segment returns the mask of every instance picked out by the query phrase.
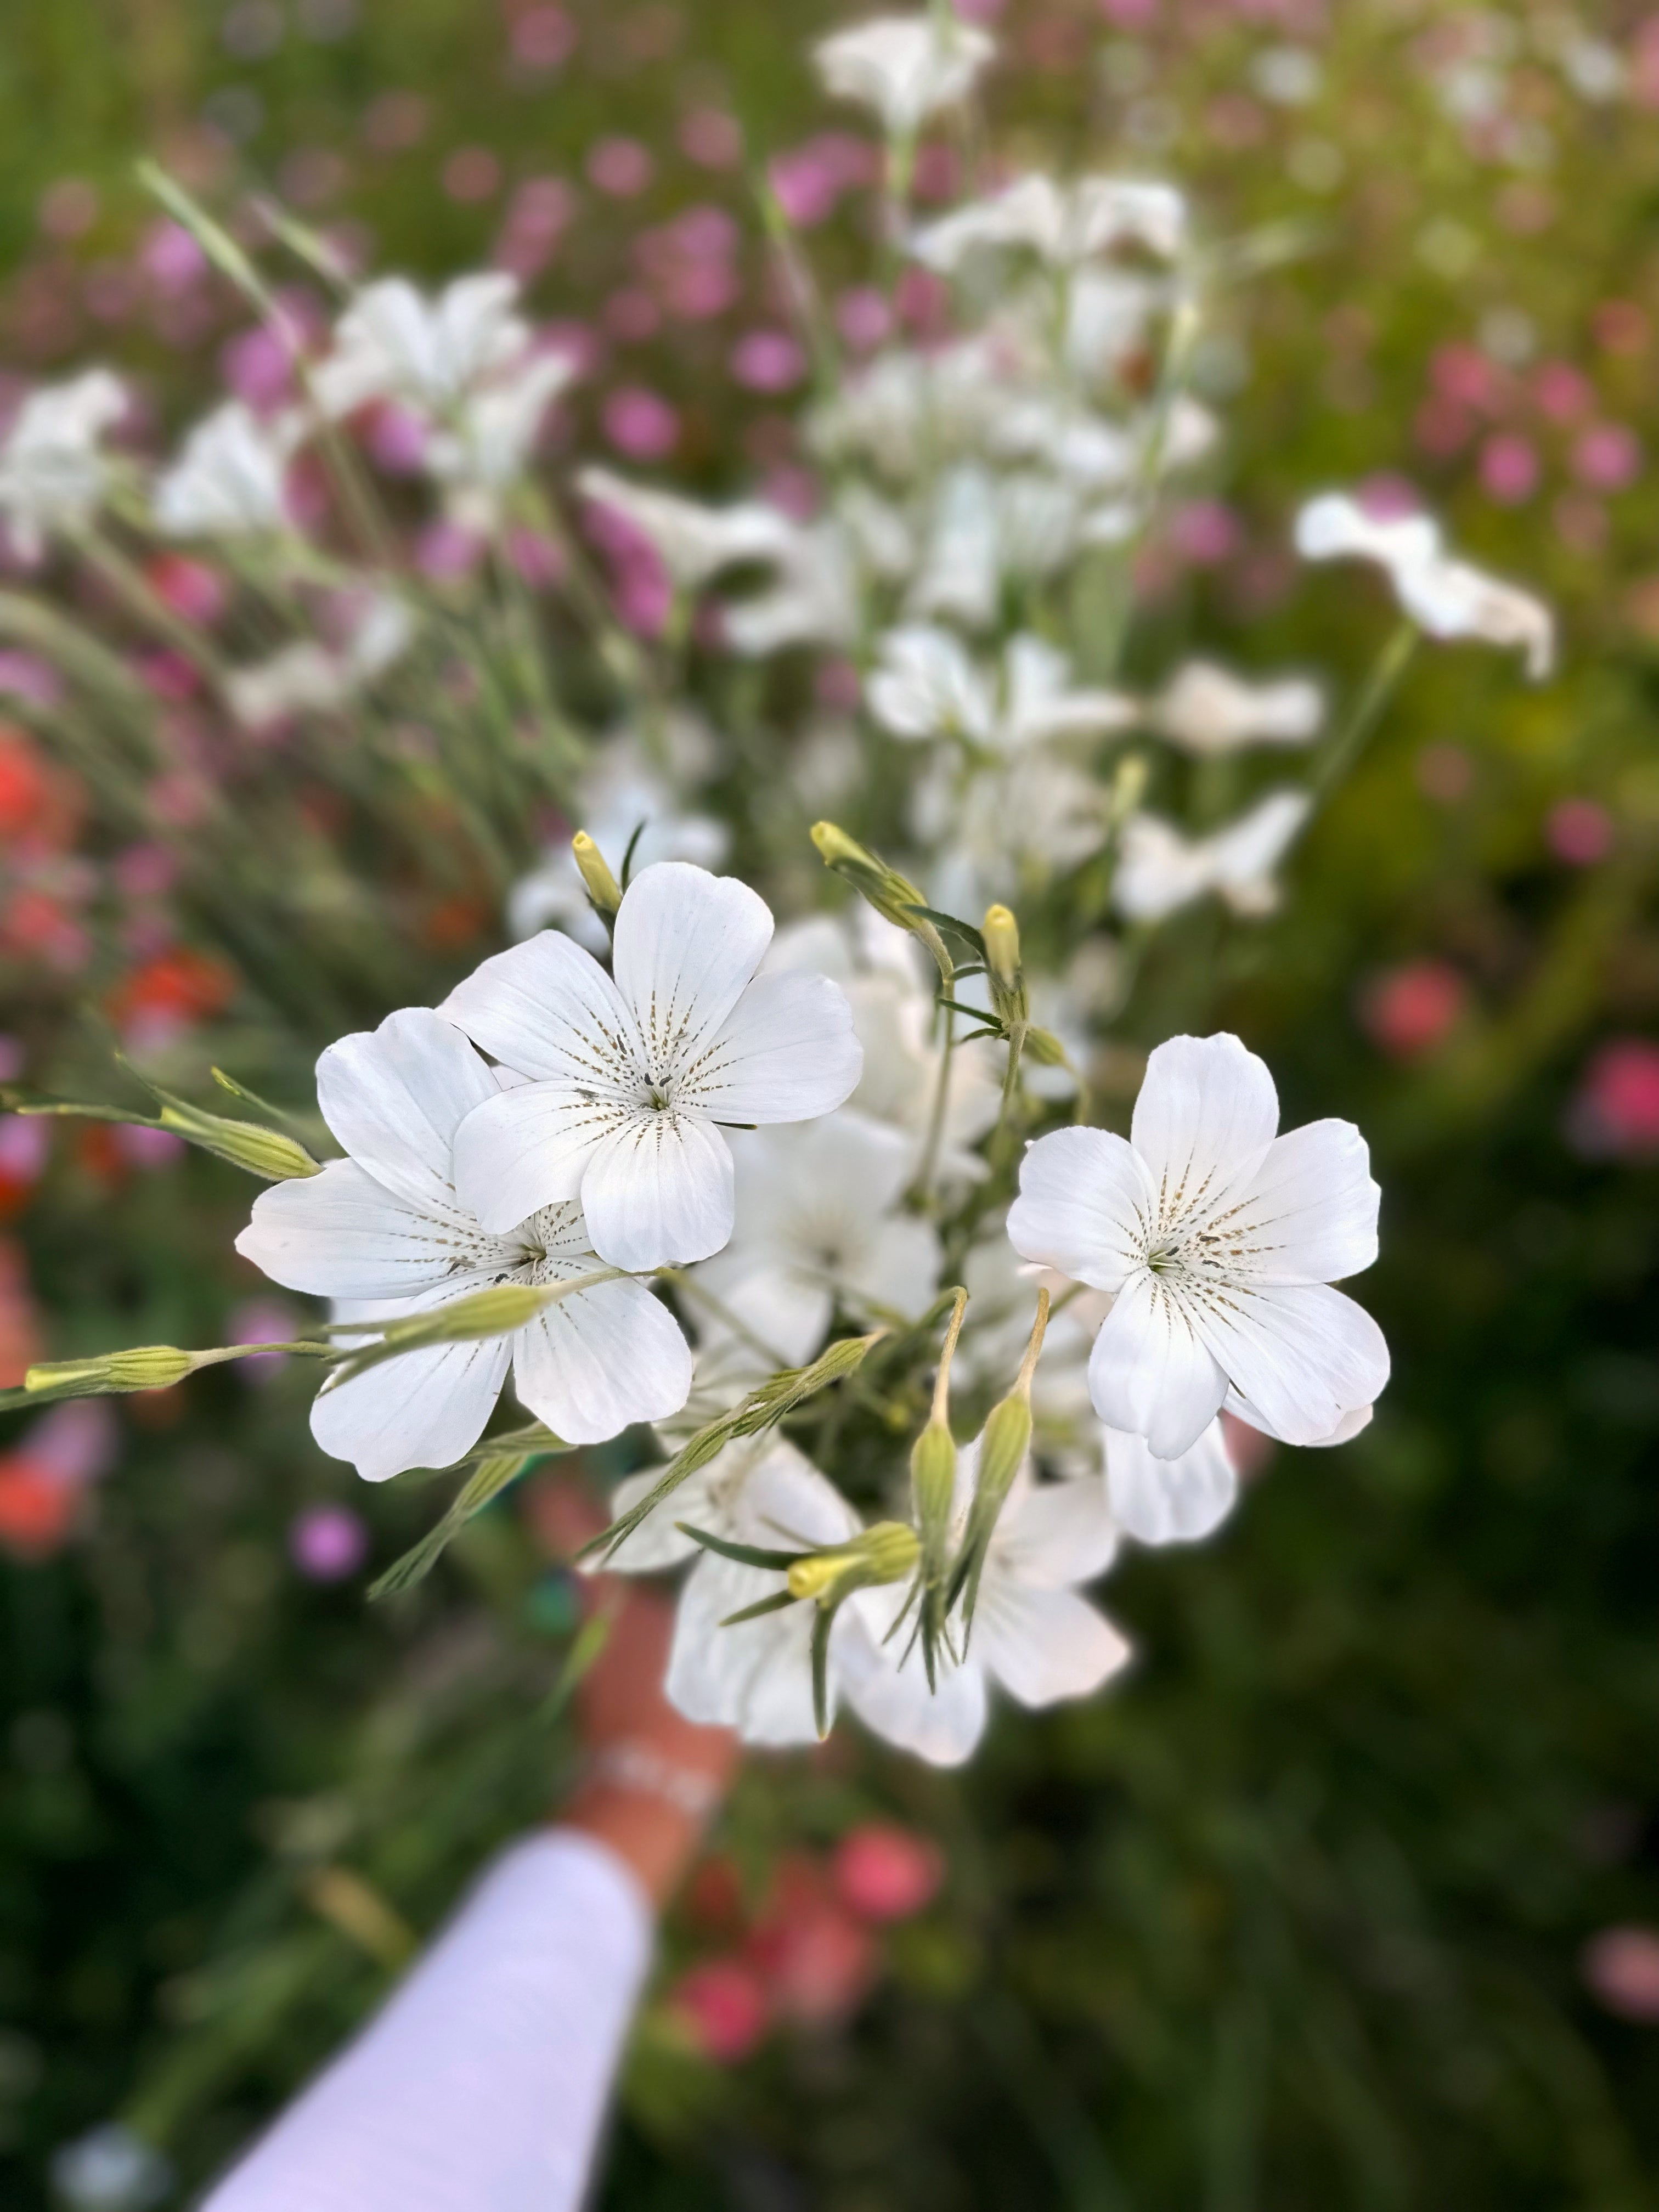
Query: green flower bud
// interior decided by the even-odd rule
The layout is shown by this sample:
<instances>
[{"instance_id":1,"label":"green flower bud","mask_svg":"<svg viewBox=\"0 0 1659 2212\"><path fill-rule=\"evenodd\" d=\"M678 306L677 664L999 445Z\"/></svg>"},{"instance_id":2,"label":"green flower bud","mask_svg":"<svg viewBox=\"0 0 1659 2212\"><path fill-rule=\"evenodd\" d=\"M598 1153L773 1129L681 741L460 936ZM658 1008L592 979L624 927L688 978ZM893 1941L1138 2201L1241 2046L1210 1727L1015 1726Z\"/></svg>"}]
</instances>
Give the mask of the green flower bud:
<instances>
[{"instance_id":1,"label":"green flower bud","mask_svg":"<svg viewBox=\"0 0 1659 2212\"><path fill-rule=\"evenodd\" d=\"M198 1364L198 1356L170 1346L136 1347L82 1360L33 1365L26 1371L25 1388L32 1393L73 1395L137 1392L170 1387L192 1373Z\"/></svg>"},{"instance_id":2,"label":"green flower bud","mask_svg":"<svg viewBox=\"0 0 1659 2212\"><path fill-rule=\"evenodd\" d=\"M786 1575L787 1589L793 1598L834 1606L854 1589L902 1581L914 1571L921 1551L916 1532L906 1523L890 1521L874 1524L847 1544L805 1555L791 1563Z\"/></svg>"},{"instance_id":3,"label":"green flower bud","mask_svg":"<svg viewBox=\"0 0 1659 2212\"><path fill-rule=\"evenodd\" d=\"M882 917L917 937L927 945L947 984L954 973L951 962L936 928L923 915L914 910L927 904L921 889L832 823L823 819L813 826L811 836L826 865L848 882Z\"/></svg>"},{"instance_id":4,"label":"green flower bud","mask_svg":"<svg viewBox=\"0 0 1659 2212\"><path fill-rule=\"evenodd\" d=\"M1050 1031L1034 1026L1027 1030L1024 1040L1024 1050L1027 1056L1039 1065L1057 1066L1066 1064L1068 1056L1061 1042Z\"/></svg>"},{"instance_id":5,"label":"green flower bud","mask_svg":"<svg viewBox=\"0 0 1659 2212\"><path fill-rule=\"evenodd\" d=\"M1137 810L1145 793L1149 777L1149 766L1145 756L1131 753L1124 756L1118 763L1110 791L1109 812L1114 824L1120 824Z\"/></svg>"},{"instance_id":6,"label":"green flower bud","mask_svg":"<svg viewBox=\"0 0 1659 2212\"><path fill-rule=\"evenodd\" d=\"M603 854L586 830L577 832L572 842L572 853L592 903L601 916L613 916L620 908L623 894Z\"/></svg>"},{"instance_id":7,"label":"green flower bud","mask_svg":"<svg viewBox=\"0 0 1659 2212\"><path fill-rule=\"evenodd\" d=\"M1012 912L1004 904L994 904L987 909L981 928L991 975L1010 991L1016 988L1020 981L1021 956L1018 926Z\"/></svg>"},{"instance_id":8,"label":"green flower bud","mask_svg":"<svg viewBox=\"0 0 1659 2212\"><path fill-rule=\"evenodd\" d=\"M925 1426L913 1449L910 1467L913 1509L921 1534L923 1550L931 1563L940 1559L946 1546L954 1498L957 1454L948 1425L936 1419Z\"/></svg>"},{"instance_id":9,"label":"green flower bud","mask_svg":"<svg viewBox=\"0 0 1659 2212\"><path fill-rule=\"evenodd\" d=\"M196 1146L268 1182L309 1177L320 1172L320 1164L297 1139L262 1125L214 1115L180 1102L162 1103L158 1121Z\"/></svg>"}]
</instances>

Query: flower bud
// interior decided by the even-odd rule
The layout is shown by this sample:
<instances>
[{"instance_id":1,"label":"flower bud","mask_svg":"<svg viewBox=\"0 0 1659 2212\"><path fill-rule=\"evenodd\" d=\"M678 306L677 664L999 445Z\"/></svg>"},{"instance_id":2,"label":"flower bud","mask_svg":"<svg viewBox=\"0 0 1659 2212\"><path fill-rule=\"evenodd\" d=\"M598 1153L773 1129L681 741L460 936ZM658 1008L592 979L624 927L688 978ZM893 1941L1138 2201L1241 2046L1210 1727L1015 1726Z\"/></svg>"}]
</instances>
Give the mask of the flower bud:
<instances>
[{"instance_id":1,"label":"flower bud","mask_svg":"<svg viewBox=\"0 0 1659 2212\"><path fill-rule=\"evenodd\" d=\"M1015 916L1006 906L995 903L987 909L981 927L990 975L1010 992L1017 988L1020 981L1021 962L1019 935Z\"/></svg>"},{"instance_id":2,"label":"flower bud","mask_svg":"<svg viewBox=\"0 0 1659 2212\"><path fill-rule=\"evenodd\" d=\"M542 1287L528 1285L501 1284L477 1291L425 1314L396 1322L384 1332L386 1342L401 1345L412 1339L422 1343L477 1341L509 1334L532 1321L550 1301L549 1292L558 1285Z\"/></svg>"},{"instance_id":3,"label":"flower bud","mask_svg":"<svg viewBox=\"0 0 1659 2212\"><path fill-rule=\"evenodd\" d=\"M198 1356L173 1346L157 1346L134 1348L80 1360L31 1366L26 1373L25 1388L31 1393L49 1393L63 1396L136 1392L170 1387L191 1374L198 1364Z\"/></svg>"},{"instance_id":4,"label":"flower bud","mask_svg":"<svg viewBox=\"0 0 1659 2212\"><path fill-rule=\"evenodd\" d=\"M1145 793L1149 777L1149 766L1145 756L1130 752L1118 762L1110 792L1109 807L1109 817L1115 825L1121 824L1137 810Z\"/></svg>"},{"instance_id":5,"label":"flower bud","mask_svg":"<svg viewBox=\"0 0 1659 2212\"><path fill-rule=\"evenodd\" d=\"M789 1595L834 1606L854 1589L902 1581L914 1571L921 1549L915 1531L904 1522L889 1521L875 1524L846 1544L804 1555L792 1563L785 1576Z\"/></svg>"},{"instance_id":6,"label":"flower bud","mask_svg":"<svg viewBox=\"0 0 1659 2212\"><path fill-rule=\"evenodd\" d=\"M283 1133L258 1124L215 1115L191 1107L185 1102L166 1099L160 1108L159 1123L192 1144L270 1182L307 1177L320 1173L320 1165L301 1143Z\"/></svg>"},{"instance_id":7,"label":"flower bud","mask_svg":"<svg viewBox=\"0 0 1659 2212\"><path fill-rule=\"evenodd\" d=\"M611 869L596 844L585 830L578 831L571 842L574 861L593 907L604 917L612 917L619 909L623 895Z\"/></svg>"},{"instance_id":8,"label":"flower bud","mask_svg":"<svg viewBox=\"0 0 1659 2212\"><path fill-rule=\"evenodd\" d=\"M1062 1042L1049 1030L1034 1026L1027 1030L1024 1040L1024 1051L1027 1057L1042 1066L1061 1066L1068 1064L1068 1056Z\"/></svg>"},{"instance_id":9,"label":"flower bud","mask_svg":"<svg viewBox=\"0 0 1659 2212\"><path fill-rule=\"evenodd\" d=\"M913 1449L910 1468L913 1509L921 1534L923 1550L931 1563L940 1559L947 1543L955 1492L957 1450L947 1424L936 1418L925 1427Z\"/></svg>"},{"instance_id":10,"label":"flower bud","mask_svg":"<svg viewBox=\"0 0 1659 2212\"><path fill-rule=\"evenodd\" d=\"M821 820L812 827L811 837L826 865L848 882L883 918L919 938L927 946L948 985L954 971L951 962L936 928L921 910L927 904L921 890L830 821Z\"/></svg>"}]
</instances>

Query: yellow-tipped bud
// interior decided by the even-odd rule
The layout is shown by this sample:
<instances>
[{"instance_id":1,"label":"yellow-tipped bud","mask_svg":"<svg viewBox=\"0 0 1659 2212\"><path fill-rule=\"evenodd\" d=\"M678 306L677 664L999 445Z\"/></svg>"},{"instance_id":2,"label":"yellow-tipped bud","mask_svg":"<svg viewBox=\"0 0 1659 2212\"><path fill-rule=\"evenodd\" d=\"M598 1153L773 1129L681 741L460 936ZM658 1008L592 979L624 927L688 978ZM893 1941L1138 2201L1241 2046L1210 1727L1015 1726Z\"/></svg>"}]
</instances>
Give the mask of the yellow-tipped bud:
<instances>
[{"instance_id":1,"label":"yellow-tipped bud","mask_svg":"<svg viewBox=\"0 0 1659 2212\"><path fill-rule=\"evenodd\" d=\"M854 1589L902 1581L913 1571L921 1552L917 1533L903 1522L884 1522L873 1525L846 1545L811 1553L793 1561L787 1571L786 1582L790 1595L799 1600L835 1604Z\"/></svg>"},{"instance_id":2,"label":"yellow-tipped bud","mask_svg":"<svg viewBox=\"0 0 1659 2212\"><path fill-rule=\"evenodd\" d=\"M621 888L597 845L584 830L577 832L572 842L573 856L590 899L596 910L603 916L612 916L619 910L623 896Z\"/></svg>"},{"instance_id":3,"label":"yellow-tipped bud","mask_svg":"<svg viewBox=\"0 0 1659 2212\"><path fill-rule=\"evenodd\" d=\"M874 865L873 856L837 825L825 819L814 823L810 835L824 863L833 869L845 865Z\"/></svg>"},{"instance_id":4,"label":"yellow-tipped bud","mask_svg":"<svg viewBox=\"0 0 1659 2212\"><path fill-rule=\"evenodd\" d=\"M919 938L927 947L947 984L954 973L951 959L934 925L917 910L927 904L921 890L832 822L821 819L811 828L811 839L827 866L842 877L884 919Z\"/></svg>"},{"instance_id":5,"label":"yellow-tipped bud","mask_svg":"<svg viewBox=\"0 0 1659 2212\"><path fill-rule=\"evenodd\" d=\"M158 1346L132 1348L86 1359L30 1366L24 1384L28 1392L66 1395L128 1393L171 1387L191 1373L198 1364L197 1356L176 1347Z\"/></svg>"},{"instance_id":6,"label":"yellow-tipped bud","mask_svg":"<svg viewBox=\"0 0 1659 2212\"><path fill-rule=\"evenodd\" d=\"M1016 918L1006 905L994 904L987 909L981 927L990 975L1011 992L1018 988L1020 980L1021 959L1019 935Z\"/></svg>"},{"instance_id":7,"label":"yellow-tipped bud","mask_svg":"<svg viewBox=\"0 0 1659 2212\"><path fill-rule=\"evenodd\" d=\"M1120 824L1137 810L1145 793L1149 776L1149 766L1145 756L1130 752L1118 762L1110 791L1109 813L1114 824Z\"/></svg>"},{"instance_id":8,"label":"yellow-tipped bud","mask_svg":"<svg viewBox=\"0 0 1659 2212\"><path fill-rule=\"evenodd\" d=\"M295 1139L262 1125L215 1115L168 1099L161 1104L158 1119L161 1125L200 1148L270 1182L313 1176L320 1172L320 1164Z\"/></svg>"}]
</instances>

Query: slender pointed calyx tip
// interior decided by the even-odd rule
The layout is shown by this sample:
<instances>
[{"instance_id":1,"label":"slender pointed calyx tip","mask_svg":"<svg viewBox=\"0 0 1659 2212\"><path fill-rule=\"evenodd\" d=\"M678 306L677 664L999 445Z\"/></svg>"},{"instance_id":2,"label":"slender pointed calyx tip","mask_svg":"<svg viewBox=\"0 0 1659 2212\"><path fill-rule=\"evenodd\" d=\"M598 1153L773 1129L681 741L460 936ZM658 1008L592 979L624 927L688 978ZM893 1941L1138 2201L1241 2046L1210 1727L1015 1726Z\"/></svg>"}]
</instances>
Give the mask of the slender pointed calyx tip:
<instances>
[{"instance_id":1,"label":"slender pointed calyx tip","mask_svg":"<svg viewBox=\"0 0 1659 2212\"><path fill-rule=\"evenodd\" d=\"M619 910L623 896L621 888L596 843L585 830L579 830L572 841L572 853L592 904L603 915L612 916Z\"/></svg>"}]
</instances>

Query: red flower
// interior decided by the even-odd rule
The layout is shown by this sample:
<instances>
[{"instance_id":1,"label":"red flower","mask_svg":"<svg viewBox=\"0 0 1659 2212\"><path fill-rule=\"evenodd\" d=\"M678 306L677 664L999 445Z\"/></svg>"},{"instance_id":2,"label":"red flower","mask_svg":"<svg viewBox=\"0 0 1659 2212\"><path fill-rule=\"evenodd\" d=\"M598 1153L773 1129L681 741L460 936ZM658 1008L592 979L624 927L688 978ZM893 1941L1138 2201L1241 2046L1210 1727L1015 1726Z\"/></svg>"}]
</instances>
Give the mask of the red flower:
<instances>
[{"instance_id":1,"label":"red flower","mask_svg":"<svg viewBox=\"0 0 1659 2212\"><path fill-rule=\"evenodd\" d=\"M831 1875L840 1899L864 1919L882 1923L906 1919L924 1909L938 1892L945 1873L942 1852L930 1838L893 1824L873 1822L860 1825L843 1838L834 1856Z\"/></svg>"},{"instance_id":2,"label":"red flower","mask_svg":"<svg viewBox=\"0 0 1659 2212\"><path fill-rule=\"evenodd\" d=\"M769 2018L766 1990L755 1971L738 1959L715 1959L690 1967L669 1993L667 2002L703 2056L720 2064L733 2064L748 2056L763 2036Z\"/></svg>"},{"instance_id":3,"label":"red flower","mask_svg":"<svg viewBox=\"0 0 1659 2212\"><path fill-rule=\"evenodd\" d=\"M1467 987L1462 975L1446 962L1430 958L1401 964L1377 977L1363 995L1359 1008L1360 1023L1374 1042L1390 1057L1405 1060L1424 1056L1441 1043L1462 1017L1467 1003Z\"/></svg>"}]
</instances>

